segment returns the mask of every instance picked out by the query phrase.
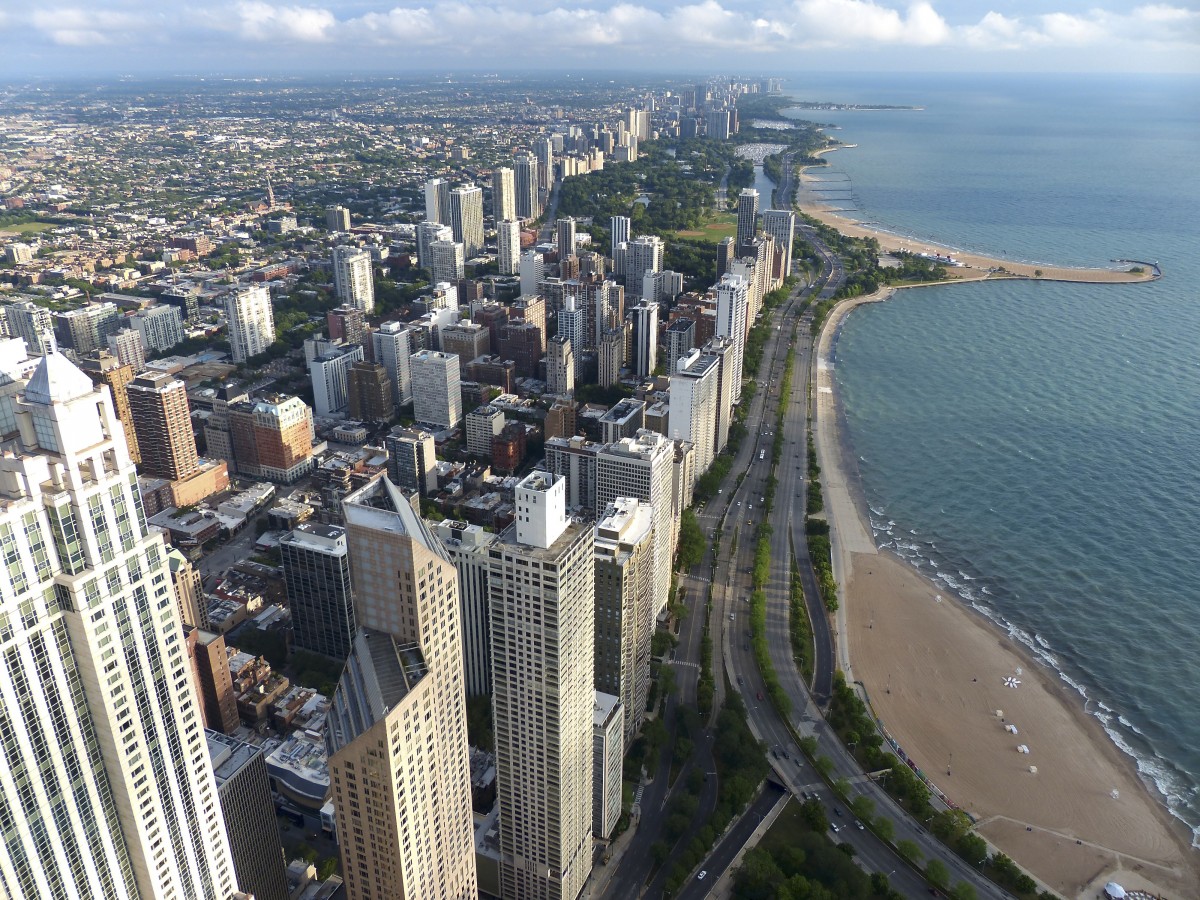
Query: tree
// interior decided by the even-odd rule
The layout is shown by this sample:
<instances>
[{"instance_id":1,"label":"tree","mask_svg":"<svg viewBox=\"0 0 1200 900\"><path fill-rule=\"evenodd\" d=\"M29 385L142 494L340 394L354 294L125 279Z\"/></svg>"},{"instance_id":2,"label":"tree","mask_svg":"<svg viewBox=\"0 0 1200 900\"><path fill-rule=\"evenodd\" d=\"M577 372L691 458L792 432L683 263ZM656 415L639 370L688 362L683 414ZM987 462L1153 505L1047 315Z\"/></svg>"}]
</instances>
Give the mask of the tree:
<instances>
[{"instance_id":1,"label":"tree","mask_svg":"<svg viewBox=\"0 0 1200 900\"><path fill-rule=\"evenodd\" d=\"M693 509L685 509L682 513L680 519L680 531L678 545L678 558L680 570L688 571L700 563L703 558L705 546L704 536Z\"/></svg>"},{"instance_id":2,"label":"tree","mask_svg":"<svg viewBox=\"0 0 1200 900\"><path fill-rule=\"evenodd\" d=\"M919 846L913 841L909 839L903 839L896 844L897 852L910 861L918 864L922 860L922 855Z\"/></svg>"},{"instance_id":3,"label":"tree","mask_svg":"<svg viewBox=\"0 0 1200 900\"><path fill-rule=\"evenodd\" d=\"M950 891L950 896L956 900L977 900L977 893L971 884L964 882L958 882Z\"/></svg>"},{"instance_id":4,"label":"tree","mask_svg":"<svg viewBox=\"0 0 1200 900\"><path fill-rule=\"evenodd\" d=\"M849 804L852 811L860 820L869 821L874 813L875 806L874 801L868 797L860 795L855 797L850 800Z\"/></svg>"},{"instance_id":5,"label":"tree","mask_svg":"<svg viewBox=\"0 0 1200 900\"><path fill-rule=\"evenodd\" d=\"M938 859L930 859L925 868L925 873L928 880L935 885L943 888L947 886L950 875L947 866Z\"/></svg>"},{"instance_id":6,"label":"tree","mask_svg":"<svg viewBox=\"0 0 1200 900\"><path fill-rule=\"evenodd\" d=\"M955 843L955 849L962 858L971 865L977 868L981 867L988 859L987 843L976 833L970 832L960 836Z\"/></svg>"},{"instance_id":7,"label":"tree","mask_svg":"<svg viewBox=\"0 0 1200 900\"><path fill-rule=\"evenodd\" d=\"M891 842L894 837L894 824L892 820L881 815L873 824L876 831L885 842Z\"/></svg>"}]
</instances>

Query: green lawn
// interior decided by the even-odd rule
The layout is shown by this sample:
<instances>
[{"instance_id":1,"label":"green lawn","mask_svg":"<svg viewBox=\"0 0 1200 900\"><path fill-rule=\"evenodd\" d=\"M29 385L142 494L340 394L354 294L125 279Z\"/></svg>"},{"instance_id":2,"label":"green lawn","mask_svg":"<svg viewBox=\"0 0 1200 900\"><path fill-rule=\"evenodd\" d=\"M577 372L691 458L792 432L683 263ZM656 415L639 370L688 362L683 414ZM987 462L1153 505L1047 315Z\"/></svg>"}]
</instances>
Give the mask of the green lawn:
<instances>
[{"instance_id":1,"label":"green lawn","mask_svg":"<svg viewBox=\"0 0 1200 900\"><path fill-rule=\"evenodd\" d=\"M696 230L686 230L675 232L675 237L718 243L726 237L736 236L737 224L737 218L735 214L727 213L714 213L706 223Z\"/></svg>"},{"instance_id":2,"label":"green lawn","mask_svg":"<svg viewBox=\"0 0 1200 900\"><path fill-rule=\"evenodd\" d=\"M40 222L34 221L0 226L0 231L4 231L23 234L48 231L56 227L56 223Z\"/></svg>"}]
</instances>

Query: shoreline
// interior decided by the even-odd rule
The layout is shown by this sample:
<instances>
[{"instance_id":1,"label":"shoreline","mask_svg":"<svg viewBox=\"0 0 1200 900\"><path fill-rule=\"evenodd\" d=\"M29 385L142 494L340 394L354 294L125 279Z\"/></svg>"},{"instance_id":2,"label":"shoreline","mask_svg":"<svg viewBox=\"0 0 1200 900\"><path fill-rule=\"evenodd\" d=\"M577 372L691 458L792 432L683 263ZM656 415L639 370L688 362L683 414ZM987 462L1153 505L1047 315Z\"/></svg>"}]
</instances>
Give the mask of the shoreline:
<instances>
[{"instance_id":1,"label":"shoreline","mask_svg":"<svg viewBox=\"0 0 1200 900\"><path fill-rule=\"evenodd\" d=\"M1135 760L1121 751L1068 686L996 622L904 560L875 546L863 490L834 379L836 344L847 315L860 305L892 298L895 289L886 288L872 295L844 300L832 309L817 341L813 428L832 546L833 569L841 600L835 627L836 663L866 696L873 713L941 793L976 819L978 833L1049 887L1069 897L1095 895L1094 886L1116 877L1128 889L1141 888L1172 897L1184 897L1196 882L1200 862L1184 824L1174 817L1137 771ZM1021 683L1015 690L1005 684L1015 673ZM1011 736L1006 727L1019 723L1020 737ZM1028 755L1016 751L1020 742L1031 748Z\"/></svg>"},{"instance_id":2,"label":"shoreline","mask_svg":"<svg viewBox=\"0 0 1200 900\"><path fill-rule=\"evenodd\" d=\"M1127 268L1079 267L1013 260L960 249L944 244L898 233L876 226L864 225L845 212L825 203L798 199L803 195L805 186L817 180L808 172L813 166L801 166L798 171L798 185L796 207L802 214L809 216L849 237L876 239L882 251L920 253L951 257L963 265L947 267L949 278L947 283L1018 278L1032 280L1100 284L1141 284L1154 281L1163 276L1157 264L1134 261L1121 261ZM858 145L839 144L817 150L812 156L820 156L843 149L852 149ZM1140 273L1130 271L1134 264L1143 266L1144 271Z\"/></svg>"}]
</instances>

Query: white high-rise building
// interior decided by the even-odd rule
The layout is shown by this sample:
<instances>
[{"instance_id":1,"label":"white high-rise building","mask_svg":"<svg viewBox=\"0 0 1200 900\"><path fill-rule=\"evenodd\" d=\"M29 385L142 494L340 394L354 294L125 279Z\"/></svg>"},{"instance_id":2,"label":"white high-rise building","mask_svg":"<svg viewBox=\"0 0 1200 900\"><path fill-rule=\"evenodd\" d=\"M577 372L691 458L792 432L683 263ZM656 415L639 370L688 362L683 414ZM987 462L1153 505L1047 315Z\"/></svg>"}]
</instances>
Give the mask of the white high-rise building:
<instances>
[{"instance_id":1,"label":"white high-rise building","mask_svg":"<svg viewBox=\"0 0 1200 900\"><path fill-rule=\"evenodd\" d=\"M520 244L520 223L514 219L510 218L497 221L497 235L498 269L500 275L511 275L518 274L520 270L521 249Z\"/></svg>"},{"instance_id":2,"label":"white high-rise building","mask_svg":"<svg viewBox=\"0 0 1200 900\"><path fill-rule=\"evenodd\" d=\"M528 152L517 154L514 158L514 168L516 217L523 219L536 219L540 210L538 193L539 189L539 181L538 162L534 155Z\"/></svg>"},{"instance_id":3,"label":"white high-rise building","mask_svg":"<svg viewBox=\"0 0 1200 900\"><path fill-rule=\"evenodd\" d=\"M412 390L410 364L410 358L413 347L412 340L412 330L402 323L395 321L383 322L378 330L372 332L373 356L374 361L384 366L392 380L393 386L393 396L397 405L402 405L412 402Z\"/></svg>"},{"instance_id":4,"label":"white high-rise building","mask_svg":"<svg viewBox=\"0 0 1200 900\"><path fill-rule=\"evenodd\" d=\"M452 240L438 240L430 244L428 252L429 260L427 267L431 272L433 284L444 282L455 284L465 276L465 260L463 244Z\"/></svg>"},{"instance_id":5,"label":"white high-rise building","mask_svg":"<svg viewBox=\"0 0 1200 900\"><path fill-rule=\"evenodd\" d=\"M314 415L325 417L344 412L348 402L349 370L354 363L364 359L363 347L359 345L342 345L318 356L310 363L310 378L314 394Z\"/></svg>"},{"instance_id":6,"label":"white high-rise building","mask_svg":"<svg viewBox=\"0 0 1200 900\"><path fill-rule=\"evenodd\" d=\"M177 307L166 305L157 305L140 310L130 317L130 323L135 331L139 334L143 347L153 352L163 352L184 341L184 335L182 314Z\"/></svg>"},{"instance_id":7,"label":"white high-rise building","mask_svg":"<svg viewBox=\"0 0 1200 900\"><path fill-rule=\"evenodd\" d=\"M559 312L557 322L558 335L567 339L571 342L572 354L586 346L587 324L587 305L583 303L574 295L567 295L564 300L563 308Z\"/></svg>"},{"instance_id":8,"label":"white high-rise building","mask_svg":"<svg viewBox=\"0 0 1200 900\"><path fill-rule=\"evenodd\" d=\"M451 224L454 240L462 244L464 259L472 259L480 254L484 247L483 206L483 190L472 183L452 189L450 193L450 202Z\"/></svg>"},{"instance_id":9,"label":"white high-rise building","mask_svg":"<svg viewBox=\"0 0 1200 900\"><path fill-rule=\"evenodd\" d=\"M241 363L266 351L275 340L273 313L269 288L264 284L238 287L226 297L225 305L233 363Z\"/></svg>"},{"instance_id":10,"label":"white high-rise building","mask_svg":"<svg viewBox=\"0 0 1200 900\"><path fill-rule=\"evenodd\" d=\"M142 372L145 367L145 346L140 332L133 329L124 329L106 336L106 342L110 353L115 356L120 364L130 366L136 374Z\"/></svg>"},{"instance_id":11,"label":"white high-rise building","mask_svg":"<svg viewBox=\"0 0 1200 900\"><path fill-rule=\"evenodd\" d=\"M659 305L657 301L645 301L632 308L633 324L633 339L634 343L632 361L635 374L639 377L647 377L653 374L657 365L658 331L658 323Z\"/></svg>"},{"instance_id":12,"label":"white high-rise building","mask_svg":"<svg viewBox=\"0 0 1200 900\"><path fill-rule=\"evenodd\" d=\"M489 553L498 538L494 533L486 531L481 526L460 521L444 520L430 524L457 569L463 637L463 663L465 675L465 689L468 696L490 696L492 689L489 596Z\"/></svg>"},{"instance_id":13,"label":"white high-rise building","mask_svg":"<svg viewBox=\"0 0 1200 900\"><path fill-rule=\"evenodd\" d=\"M477 887L457 574L443 547L396 487L382 475L347 497L343 505L359 629L330 706L325 735L343 874L348 898L421 898L425 900L477 900Z\"/></svg>"},{"instance_id":14,"label":"white high-rise building","mask_svg":"<svg viewBox=\"0 0 1200 900\"><path fill-rule=\"evenodd\" d=\"M562 217L557 220L556 230L558 254L560 261L577 255L576 236L576 220L571 217Z\"/></svg>"},{"instance_id":15,"label":"white high-rise building","mask_svg":"<svg viewBox=\"0 0 1200 900\"><path fill-rule=\"evenodd\" d=\"M749 311L749 283L739 275L728 273L722 276L717 286L717 320L714 331L716 335L730 338L734 344L729 383L732 402L736 404L741 398L743 360L747 329L747 318Z\"/></svg>"},{"instance_id":16,"label":"white high-rise building","mask_svg":"<svg viewBox=\"0 0 1200 900\"><path fill-rule=\"evenodd\" d=\"M614 254L614 272L625 277L625 292L632 298L641 296L644 275L648 272L662 272L664 244L659 236L641 235L634 240L618 246Z\"/></svg>"},{"instance_id":17,"label":"white high-rise building","mask_svg":"<svg viewBox=\"0 0 1200 900\"><path fill-rule=\"evenodd\" d=\"M626 243L630 240L631 230L631 218L624 216L612 216L610 219L610 256L615 258L616 248L619 244Z\"/></svg>"},{"instance_id":18,"label":"white high-rise building","mask_svg":"<svg viewBox=\"0 0 1200 900\"><path fill-rule=\"evenodd\" d=\"M763 212L763 231L774 238L776 248L782 249L782 277L787 278L791 273L792 251L795 233L795 213L790 210L780 210L772 209Z\"/></svg>"},{"instance_id":19,"label":"white high-rise building","mask_svg":"<svg viewBox=\"0 0 1200 900\"><path fill-rule=\"evenodd\" d=\"M453 241L453 232L449 225L427 221L418 224L416 228L416 237L419 266L427 269L431 267L430 246L437 241Z\"/></svg>"},{"instance_id":20,"label":"white high-rise building","mask_svg":"<svg viewBox=\"0 0 1200 900\"><path fill-rule=\"evenodd\" d=\"M597 690L594 695L593 724L593 832L596 837L606 840L610 837L620 817L622 802L622 764L626 741L623 732L623 704L616 696Z\"/></svg>"},{"instance_id":21,"label":"white high-rise building","mask_svg":"<svg viewBox=\"0 0 1200 900\"><path fill-rule=\"evenodd\" d=\"M434 178L425 183L426 221L450 225L450 185L446 180L439 178Z\"/></svg>"},{"instance_id":22,"label":"white high-rise building","mask_svg":"<svg viewBox=\"0 0 1200 900\"><path fill-rule=\"evenodd\" d=\"M717 423L717 406L719 394L719 358L694 348L677 362L677 371L670 376L669 426L673 438L691 442L695 447L696 458L695 469L697 477L704 474L713 461Z\"/></svg>"},{"instance_id":23,"label":"white high-rise building","mask_svg":"<svg viewBox=\"0 0 1200 900\"><path fill-rule=\"evenodd\" d=\"M533 141L533 153L538 163L537 178L539 189L548 192L554 184L554 150L552 141L548 136Z\"/></svg>"},{"instance_id":24,"label":"white high-rise building","mask_svg":"<svg viewBox=\"0 0 1200 900\"><path fill-rule=\"evenodd\" d=\"M372 257L369 252L355 247L341 246L333 249L332 262L335 286L338 297L345 303L368 314L373 313L375 304Z\"/></svg>"},{"instance_id":25,"label":"white high-rise building","mask_svg":"<svg viewBox=\"0 0 1200 900\"><path fill-rule=\"evenodd\" d=\"M0 671L0 802L5 819L0 834L0 895L35 900L137 900L229 900L236 892L235 875L162 536L146 522L135 469L110 395L51 347L15 403L20 449L0 457L0 526L8 562L0 576L0 632L5 662Z\"/></svg>"},{"instance_id":26,"label":"white high-rise building","mask_svg":"<svg viewBox=\"0 0 1200 900\"><path fill-rule=\"evenodd\" d=\"M458 356L437 351L424 350L410 356L414 417L417 422L447 428L455 427L461 419L461 395Z\"/></svg>"},{"instance_id":27,"label":"white high-rise building","mask_svg":"<svg viewBox=\"0 0 1200 900\"><path fill-rule=\"evenodd\" d=\"M736 239L739 253L744 252L740 249L753 239L757 231L757 217L759 206L759 195L756 189L744 189L738 197L737 208L737 226Z\"/></svg>"},{"instance_id":28,"label":"white high-rise building","mask_svg":"<svg viewBox=\"0 0 1200 900\"><path fill-rule=\"evenodd\" d=\"M535 470L516 487L516 524L502 534L490 553L493 683L493 723L496 749L499 820L501 894L505 897L544 900L575 900L582 890L592 867L594 581L593 528L567 517L564 478Z\"/></svg>"},{"instance_id":29,"label":"white high-rise building","mask_svg":"<svg viewBox=\"0 0 1200 900\"><path fill-rule=\"evenodd\" d=\"M495 170L492 177L492 211L494 220L498 223L504 220L512 220L517 218L515 177L513 168L502 167Z\"/></svg>"},{"instance_id":30,"label":"white high-rise building","mask_svg":"<svg viewBox=\"0 0 1200 900\"><path fill-rule=\"evenodd\" d=\"M534 248L521 254L519 267L522 296L532 296L539 293L539 286L544 278L545 267L543 255Z\"/></svg>"},{"instance_id":31,"label":"white high-rise building","mask_svg":"<svg viewBox=\"0 0 1200 900\"><path fill-rule=\"evenodd\" d=\"M575 363L571 339L560 333L549 338L547 343L546 364L546 378L548 392L552 394L568 395L574 392Z\"/></svg>"},{"instance_id":32,"label":"white high-rise building","mask_svg":"<svg viewBox=\"0 0 1200 900\"><path fill-rule=\"evenodd\" d=\"M647 429L640 429L635 436L602 446L597 455L595 508L599 513L619 497L633 498L648 504L654 512L654 591L652 605L655 614L662 610L668 601L675 549L673 525L673 486L674 444L667 437Z\"/></svg>"}]
</instances>

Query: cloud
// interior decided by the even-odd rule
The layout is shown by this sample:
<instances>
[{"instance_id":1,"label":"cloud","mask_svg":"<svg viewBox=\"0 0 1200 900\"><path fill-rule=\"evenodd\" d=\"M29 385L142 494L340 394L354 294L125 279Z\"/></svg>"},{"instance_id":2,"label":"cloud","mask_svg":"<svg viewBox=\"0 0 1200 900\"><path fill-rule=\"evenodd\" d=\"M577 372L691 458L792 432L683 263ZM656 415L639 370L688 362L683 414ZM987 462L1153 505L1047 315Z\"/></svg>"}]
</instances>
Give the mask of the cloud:
<instances>
[{"instance_id":1,"label":"cloud","mask_svg":"<svg viewBox=\"0 0 1200 900\"><path fill-rule=\"evenodd\" d=\"M239 34L251 40L262 41L290 40L310 43L330 40L338 23L334 14L329 9L294 6L278 6L263 2L242 2L236 8Z\"/></svg>"},{"instance_id":2,"label":"cloud","mask_svg":"<svg viewBox=\"0 0 1200 900\"><path fill-rule=\"evenodd\" d=\"M76 7L61 7L49 9L35 10L29 18L34 28L44 33L52 43L60 46L79 47L111 44L123 35L130 35L146 30L147 22L134 14Z\"/></svg>"}]
</instances>

